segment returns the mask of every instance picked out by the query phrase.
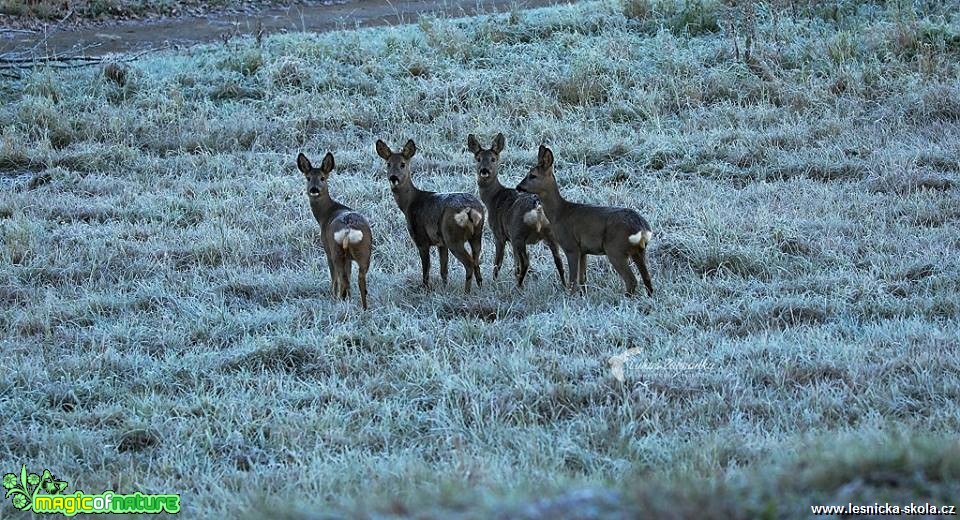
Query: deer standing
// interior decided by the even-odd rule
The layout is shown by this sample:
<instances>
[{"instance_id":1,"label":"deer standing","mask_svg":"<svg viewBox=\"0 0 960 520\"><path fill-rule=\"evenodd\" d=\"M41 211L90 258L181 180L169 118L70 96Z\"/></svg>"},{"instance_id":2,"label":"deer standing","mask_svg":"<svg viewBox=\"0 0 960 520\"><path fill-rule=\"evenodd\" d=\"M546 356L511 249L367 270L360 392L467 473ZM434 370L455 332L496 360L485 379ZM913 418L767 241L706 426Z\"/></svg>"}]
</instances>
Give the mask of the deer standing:
<instances>
[{"instance_id":1,"label":"deer standing","mask_svg":"<svg viewBox=\"0 0 960 520\"><path fill-rule=\"evenodd\" d=\"M571 289L586 285L586 256L605 254L625 284L628 296L634 294L637 284L636 278L629 265L631 258L637 266L649 296L653 294L653 288L646 262L646 248L652 235L649 224L641 215L632 209L582 204L566 201L560 193L553 170L554 157L550 148L540 145L537 163L516 188L520 191L534 193L539 197L560 246L567 256Z\"/></svg>"},{"instance_id":2,"label":"deer standing","mask_svg":"<svg viewBox=\"0 0 960 520\"><path fill-rule=\"evenodd\" d=\"M327 181L334 167L334 156L328 152L325 156L319 168L313 168L308 158L302 152L298 156L297 161L298 169L306 176L307 188L311 211L321 227L321 241L328 263L334 297L344 299L349 297L349 282L352 260L358 264L358 285L362 307L367 310L367 292L366 277L369 267L372 249L372 233L365 217L330 197Z\"/></svg>"},{"instance_id":3,"label":"deer standing","mask_svg":"<svg viewBox=\"0 0 960 520\"><path fill-rule=\"evenodd\" d=\"M518 287L522 286L530 264L526 245L544 241L550 249L562 286L565 280L564 270L558 247L542 205L536 196L532 194L519 192L515 189L504 187L498 179L498 169L500 162L500 155L505 145L503 133L498 133L493 140L491 148L484 149L473 134L468 135L467 144L469 151L473 153L477 164L477 181L481 199L486 207L489 218L489 226L493 233L496 246L493 273L493 277L497 278L504 257L505 245L509 241L513 251L516 279Z\"/></svg>"},{"instance_id":4,"label":"deer standing","mask_svg":"<svg viewBox=\"0 0 960 520\"><path fill-rule=\"evenodd\" d=\"M465 292L469 294L472 278L476 277L478 287L482 286L482 278L480 270L480 260L483 224L485 217L483 204L474 195L465 193L439 193L421 190L414 185L411 175L411 161L417 150L413 140L408 140L400 152L393 152L381 139L376 144L376 152L386 163L386 171L396 203L405 216L408 230L419 252L422 265L423 285L429 289L430 257L430 247L436 246L439 252L441 280L446 284L448 269L448 252L452 253L463 265L466 271ZM467 252L465 243L470 243L471 253Z\"/></svg>"}]
</instances>

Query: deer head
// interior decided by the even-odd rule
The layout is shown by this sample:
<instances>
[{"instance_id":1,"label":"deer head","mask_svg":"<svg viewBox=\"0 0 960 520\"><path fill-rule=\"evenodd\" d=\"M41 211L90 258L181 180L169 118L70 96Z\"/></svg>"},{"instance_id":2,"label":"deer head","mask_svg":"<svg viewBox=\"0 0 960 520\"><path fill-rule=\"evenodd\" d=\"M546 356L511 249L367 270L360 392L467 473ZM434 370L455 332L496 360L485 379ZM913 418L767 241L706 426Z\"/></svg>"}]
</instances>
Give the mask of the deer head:
<instances>
[{"instance_id":1,"label":"deer head","mask_svg":"<svg viewBox=\"0 0 960 520\"><path fill-rule=\"evenodd\" d=\"M325 156L321 164L320 168L313 168L309 159L302 153L298 154L297 163L298 169L304 174L307 182L307 187L306 192L310 198L320 198L329 196L328 189L327 180L335 165L333 156L329 151Z\"/></svg>"},{"instance_id":2,"label":"deer head","mask_svg":"<svg viewBox=\"0 0 960 520\"><path fill-rule=\"evenodd\" d=\"M556 181L553 170L554 158L552 151L546 146L540 145L537 164L529 170L528 175L517 185L517 191L533 193L539 195L546 193L547 191L556 189Z\"/></svg>"},{"instance_id":3,"label":"deer head","mask_svg":"<svg viewBox=\"0 0 960 520\"><path fill-rule=\"evenodd\" d=\"M386 143L381 140L377 140L376 145L376 150L378 155L385 160L387 167L386 172L393 191L411 184L411 169L410 171L411 160L416 153L417 148L415 143L411 138L404 146L400 152L396 153L392 151Z\"/></svg>"},{"instance_id":4,"label":"deer head","mask_svg":"<svg viewBox=\"0 0 960 520\"><path fill-rule=\"evenodd\" d=\"M505 139L502 133L498 133L493 140L491 148L485 149L482 147L474 134L469 135L467 141L468 150L474 154L477 166L477 183L482 187L494 183L497 179L500 160L500 155L505 145Z\"/></svg>"}]
</instances>

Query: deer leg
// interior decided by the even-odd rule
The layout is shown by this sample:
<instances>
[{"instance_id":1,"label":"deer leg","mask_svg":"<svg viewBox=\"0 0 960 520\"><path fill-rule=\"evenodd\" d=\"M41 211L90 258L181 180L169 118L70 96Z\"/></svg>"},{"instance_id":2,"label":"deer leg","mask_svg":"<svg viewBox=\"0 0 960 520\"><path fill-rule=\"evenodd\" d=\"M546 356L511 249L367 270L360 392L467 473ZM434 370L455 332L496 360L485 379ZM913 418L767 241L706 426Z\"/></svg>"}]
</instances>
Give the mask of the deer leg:
<instances>
[{"instance_id":1,"label":"deer leg","mask_svg":"<svg viewBox=\"0 0 960 520\"><path fill-rule=\"evenodd\" d=\"M331 255L328 253L326 256L329 271L330 275L331 285L331 292L333 297L337 298L339 294L339 278L332 259Z\"/></svg>"},{"instance_id":2,"label":"deer leg","mask_svg":"<svg viewBox=\"0 0 960 520\"><path fill-rule=\"evenodd\" d=\"M570 291L576 291L577 285L577 279L579 271L579 262L580 256L579 252L573 251L574 252L568 251L566 253L568 263L569 273L568 272Z\"/></svg>"},{"instance_id":3,"label":"deer leg","mask_svg":"<svg viewBox=\"0 0 960 520\"><path fill-rule=\"evenodd\" d=\"M515 268L515 275L518 288L522 288L525 277L529 267L529 257L528 257L525 244L520 240L515 240L511 242L513 251Z\"/></svg>"},{"instance_id":4,"label":"deer leg","mask_svg":"<svg viewBox=\"0 0 960 520\"><path fill-rule=\"evenodd\" d=\"M580 288L581 290L585 290L586 286L587 255L582 253L581 253L579 258L578 271L578 277Z\"/></svg>"},{"instance_id":5,"label":"deer leg","mask_svg":"<svg viewBox=\"0 0 960 520\"><path fill-rule=\"evenodd\" d=\"M366 277L369 266L369 256L358 261L358 287L360 294L362 309L367 310L367 288Z\"/></svg>"},{"instance_id":6,"label":"deer leg","mask_svg":"<svg viewBox=\"0 0 960 520\"><path fill-rule=\"evenodd\" d=\"M560 280L562 286L565 279L564 267L559 253L559 249L551 234L548 234L545 241L551 252Z\"/></svg>"},{"instance_id":7,"label":"deer leg","mask_svg":"<svg viewBox=\"0 0 960 520\"><path fill-rule=\"evenodd\" d=\"M422 281L424 288L429 289L430 260L430 253L429 246L418 246L419 254L421 259L422 269Z\"/></svg>"},{"instance_id":8,"label":"deer leg","mask_svg":"<svg viewBox=\"0 0 960 520\"><path fill-rule=\"evenodd\" d=\"M493 278L496 279L498 276L504 257L506 240L495 236L495 253L493 274Z\"/></svg>"},{"instance_id":9,"label":"deer leg","mask_svg":"<svg viewBox=\"0 0 960 520\"><path fill-rule=\"evenodd\" d=\"M636 278L629 265L627 255L608 255L609 260L615 270L621 277L626 287L626 294L631 297L635 292L637 284Z\"/></svg>"},{"instance_id":10,"label":"deer leg","mask_svg":"<svg viewBox=\"0 0 960 520\"><path fill-rule=\"evenodd\" d=\"M632 256L634 262L637 266L644 284L646 288L648 295L652 296L653 292L653 288L651 279L646 262L646 256L645 249L641 249Z\"/></svg>"},{"instance_id":11,"label":"deer leg","mask_svg":"<svg viewBox=\"0 0 960 520\"><path fill-rule=\"evenodd\" d=\"M338 267L340 282L340 298L345 299L349 298L350 294L350 280L351 264L349 258L344 254L339 259L339 263Z\"/></svg>"},{"instance_id":12,"label":"deer leg","mask_svg":"<svg viewBox=\"0 0 960 520\"><path fill-rule=\"evenodd\" d=\"M473 261L470 255L466 250L463 243L457 243L450 246L450 252L461 262L464 267L466 272L465 287L465 293L469 294L471 286L471 282L474 274Z\"/></svg>"},{"instance_id":13,"label":"deer leg","mask_svg":"<svg viewBox=\"0 0 960 520\"><path fill-rule=\"evenodd\" d=\"M474 274L478 288L482 288L482 277L480 269L480 265L482 245L482 235L479 231L470 240Z\"/></svg>"},{"instance_id":14,"label":"deer leg","mask_svg":"<svg viewBox=\"0 0 960 520\"><path fill-rule=\"evenodd\" d=\"M442 282L444 286L447 284L448 278L448 248L443 246L438 246L439 257L440 265L440 274Z\"/></svg>"}]
</instances>

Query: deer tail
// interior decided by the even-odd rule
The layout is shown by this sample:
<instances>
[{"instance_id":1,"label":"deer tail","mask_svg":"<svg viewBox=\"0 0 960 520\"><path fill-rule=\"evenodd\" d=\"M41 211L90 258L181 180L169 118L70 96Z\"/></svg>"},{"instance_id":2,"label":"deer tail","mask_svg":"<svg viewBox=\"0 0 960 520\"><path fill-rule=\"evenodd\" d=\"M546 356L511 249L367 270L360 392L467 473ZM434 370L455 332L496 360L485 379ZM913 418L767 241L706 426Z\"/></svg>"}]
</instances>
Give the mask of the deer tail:
<instances>
[{"instance_id":1,"label":"deer tail","mask_svg":"<svg viewBox=\"0 0 960 520\"><path fill-rule=\"evenodd\" d=\"M470 218L475 226L478 226L482 224L484 216L482 212L476 209L470 209Z\"/></svg>"},{"instance_id":2,"label":"deer tail","mask_svg":"<svg viewBox=\"0 0 960 520\"><path fill-rule=\"evenodd\" d=\"M646 247L650 240L652 236L652 232L649 230L641 230L636 233L629 236L628 239L630 243L634 245L638 245L641 247Z\"/></svg>"},{"instance_id":3,"label":"deer tail","mask_svg":"<svg viewBox=\"0 0 960 520\"><path fill-rule=\"evenodd\" d=\"M472 234L477 227L482 224L483 218L483 213L474 208L466 207L454 214L454 220L457 225L468 230Z\"/></svg>"},{"instance_id":4,"label":"deer tail","mask_svg":"<svg viewBox=\"0 0 960 520\"><path fill-rule=\"evenodd\" d=\"M526 225L534 228L538 232L539 232L550 224L544 213L542 206L538 204L536 207L523 214L523 221Z\"/></svg>"},{"instance_id":5,"label":"deer tail","mask_svg":"<svg viewBox=\"0 0 960 520\"><path fill-rule=\"evenodd\" d=\"M361 230L350 228L345 228L334 233L334 240L341 245L344 250L348 249L350 245L358 243L363 240L363 234Z\"/></svg>"}]
</instances>

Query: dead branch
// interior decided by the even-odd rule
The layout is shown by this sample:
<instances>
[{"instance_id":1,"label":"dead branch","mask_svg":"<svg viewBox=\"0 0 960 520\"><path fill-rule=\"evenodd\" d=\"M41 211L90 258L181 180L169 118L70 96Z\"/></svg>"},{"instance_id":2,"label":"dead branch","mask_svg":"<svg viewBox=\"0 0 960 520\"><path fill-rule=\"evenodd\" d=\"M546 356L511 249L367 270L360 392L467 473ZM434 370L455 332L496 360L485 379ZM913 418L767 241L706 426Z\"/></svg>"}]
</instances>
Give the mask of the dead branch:
<instances>
[{"instance_id":1,"label":"dead branch","mask_svg":"<svg viewBox=\"0 0 960 520\"><path fill-rule=\"evenodd\" d=\"M73 10L71 8L67 13L55 26L52 30L48 30L45 26L43 30L44 37L36 43L33 47L21 54L30 54L35 52L39 48L46 45L49 40L50 36L60 30L63 25L73 14Z\"/></svg>"},{"instance_id":2,"label":"dead branch","mask_svg":"<svg viewBox=\"0 0 960 520\"><path fill-rule=\"evenodd\" d=\"M132 55L120 57L112 56L97 57L78 55L80 56L69 56L59 55L31 58L0 58L0 70L16 70L30 68L40 65L44 65L51 68L60 69L77 68L119 62L123 63L134 61L147 54L164 50L168 47L151 48Z\"/></svg>"},{"instance_id":3,"label":"dead branch","mask_svg":"<svg viewBox=\"0 0 960 520\"><path fill-rule=\"evenodd\" d=\"M21 64L29 64L41 62L49 63L50 62L92 62L101 61L103 58L78 55L67 56L61 55L55 55L53 56L48 56L25 58L12 58L0 57L0 63L12 65Z\"/></svg>"}]
</instances>

